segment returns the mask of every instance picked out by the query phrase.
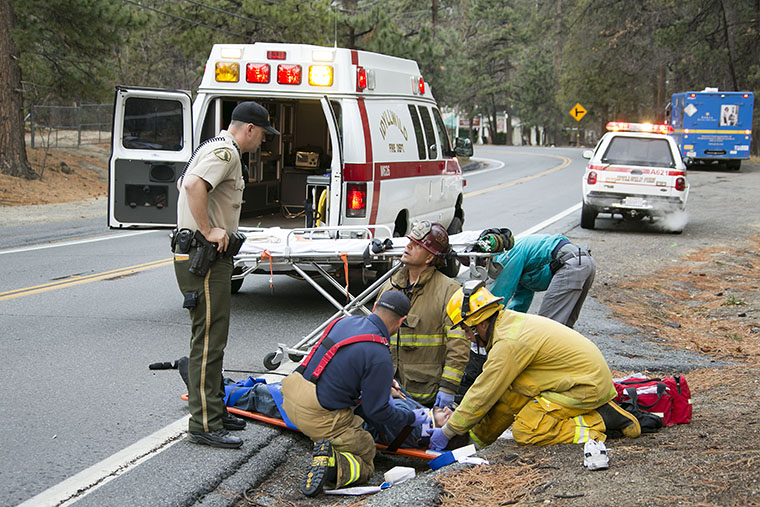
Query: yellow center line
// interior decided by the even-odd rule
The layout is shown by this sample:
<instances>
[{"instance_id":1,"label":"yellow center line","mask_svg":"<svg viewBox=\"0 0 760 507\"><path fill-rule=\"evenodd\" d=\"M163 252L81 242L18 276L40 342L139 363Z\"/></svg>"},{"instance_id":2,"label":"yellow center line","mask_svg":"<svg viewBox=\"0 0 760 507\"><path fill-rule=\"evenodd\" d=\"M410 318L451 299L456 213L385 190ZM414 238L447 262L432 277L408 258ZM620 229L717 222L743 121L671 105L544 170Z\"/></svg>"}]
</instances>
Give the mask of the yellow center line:
<instances>
[{"instance_id":1,"label":"yellow center line","mask_svg":"<svg viewBox=\"0 0 760 507\"><path fill-rule=\"evenodd\" d=\"M165 266L171 264L174 259L170 258L136 265L84 276L77 276L45 284L18 289L0 293L0 301L3 301L40 293L74 286L121 276L125 276L150 269Z\"/></svg>"},{"instance_id":2,"label":"yellow center line","mask_svg":"<svg viewBox=\"0 0 760 507\"><path fill-rule=\"evenodd\" d=\"M496 190L508 187L526 182L536 178L542 177L562 169L570 165L572 161L570 158L562 156L532 153L522 152L512 152L509 154L540 156L562 160L560 164L544 171L528 176L512 181L500 184L494 186L471 192L465 193L463 197L471 197L484 194Z\"/></svg>"}]
</instances>

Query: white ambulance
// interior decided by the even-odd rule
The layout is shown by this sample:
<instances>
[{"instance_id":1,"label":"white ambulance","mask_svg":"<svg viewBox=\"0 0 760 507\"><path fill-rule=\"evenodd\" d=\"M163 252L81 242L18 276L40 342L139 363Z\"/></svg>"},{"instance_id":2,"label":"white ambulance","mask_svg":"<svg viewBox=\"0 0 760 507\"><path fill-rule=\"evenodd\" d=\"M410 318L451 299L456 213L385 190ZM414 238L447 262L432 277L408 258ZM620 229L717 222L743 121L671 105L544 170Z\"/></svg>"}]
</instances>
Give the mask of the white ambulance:
<instances>
[{"instance_id":1,"label":"white ambulance","mask_svg":"<svg viewBox=\"0 0 760 507\"><path fill-rule=\"evenodd\" d=\"M243 156L247 172L242 211L243 224L286 227L387 225L394 235L406 235L413 221L424 219L441 223L453 233L461 231L464 218L462 207L464 179L456 156L472 155L470 140L456 140L456 152L452 146L430 89L414 61L362 51L297 44L257 43L247 45L214 45L194 102L187 92L119 86L116 90L109 186L109 227L114 228L142 228L173 227L176 221L177 181L196 146L228 126L233 108L242 101L254 100L269 110L272 124L282 135L267 137L257 153Z\"/></svg>"}]
</instances>

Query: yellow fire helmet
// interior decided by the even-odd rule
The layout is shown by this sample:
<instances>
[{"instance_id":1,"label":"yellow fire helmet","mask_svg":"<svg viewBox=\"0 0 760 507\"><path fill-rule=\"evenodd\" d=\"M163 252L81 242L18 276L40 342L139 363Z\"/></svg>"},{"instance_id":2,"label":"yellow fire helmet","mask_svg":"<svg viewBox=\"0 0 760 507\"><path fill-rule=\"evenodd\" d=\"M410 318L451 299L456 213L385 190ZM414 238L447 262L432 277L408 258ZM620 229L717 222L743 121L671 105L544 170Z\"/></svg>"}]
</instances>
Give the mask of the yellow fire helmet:
<instances>
[{"instance_id":1,"label":"yellow fire helmet","mask_svg":"<svg viewBox=\"0 0 760 507\"><path fill-rule=\"evenodd\" d=\"M452 296L447 304L446 311L452 322L455 328L463 323L472 328L492 315L502 307L503 297L495 297L485 286L484 280L469 280Z\"/></svg>"}]
</instances>

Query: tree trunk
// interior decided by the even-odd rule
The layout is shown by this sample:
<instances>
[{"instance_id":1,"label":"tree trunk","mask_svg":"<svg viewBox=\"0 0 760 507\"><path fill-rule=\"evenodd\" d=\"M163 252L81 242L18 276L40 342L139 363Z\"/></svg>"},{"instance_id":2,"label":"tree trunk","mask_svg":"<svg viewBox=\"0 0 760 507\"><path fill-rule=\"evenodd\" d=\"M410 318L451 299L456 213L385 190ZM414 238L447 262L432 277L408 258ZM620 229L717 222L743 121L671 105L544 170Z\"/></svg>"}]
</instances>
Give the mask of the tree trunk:
<instances>
[{"instance_id":1,"label":"tree trunk","mask_svg":"<svg viewBox=\"0 0 760 507\"><path fill-rule=\"evenodd\" d=\"M18 56L12 34L15 23L15 15L9 0L0 0L0 69L5 69L0 74L0 172L13 176L36 180L39 176L33 171L27 159L23 118L23 97L21 87L21 72L18 63Z\"/></svg>"}]
</instances>

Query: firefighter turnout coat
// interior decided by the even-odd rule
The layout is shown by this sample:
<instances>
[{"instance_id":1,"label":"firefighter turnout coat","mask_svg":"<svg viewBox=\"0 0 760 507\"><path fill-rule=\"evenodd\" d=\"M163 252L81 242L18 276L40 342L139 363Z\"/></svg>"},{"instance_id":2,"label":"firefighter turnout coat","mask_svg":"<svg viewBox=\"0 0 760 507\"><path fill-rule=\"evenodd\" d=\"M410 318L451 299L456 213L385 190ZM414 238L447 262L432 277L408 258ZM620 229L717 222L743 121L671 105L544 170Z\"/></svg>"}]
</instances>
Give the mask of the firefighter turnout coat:
<instances>
[{"instance_id":1,"label":"firefighter turnout coat","mask_svg":"<svg viewBox=\"0 0 760 507\"><path fill-rule=\"evenodd\" d=\"M470 344L461 329L451 329L451 322L446 313L446 305L451 296L460 288L459 284L431 266L421 273L416 284L409 286L408 268L403 267L383 286L380 294L388 290L400 290L410 297L411 307L409 314L396 335L391 336L390 348L396 370L396 376L404 389L417 401L426 405L433 405L439 388L449 393L456 393L469 357Z\"/></svg>"},{"instance_id":2,"label":"firefighter turnout coat","mask_svg":"<svg viewBox=\"0 0 760 507\"><path fill-rule=\"evenodd\" d=\"M498 315L492 335L487 346L488 356L482 371L444 427L444 432L448 437L469 432L473 440L483 445L489 445L514 422L513 433L517 443L539 444L583 442L591 438L605 440L604 424L595 409L613 399L616 393L607 363L596 345L576 331L547 318L503 309Z\"/></svg>"}]
</instances>

